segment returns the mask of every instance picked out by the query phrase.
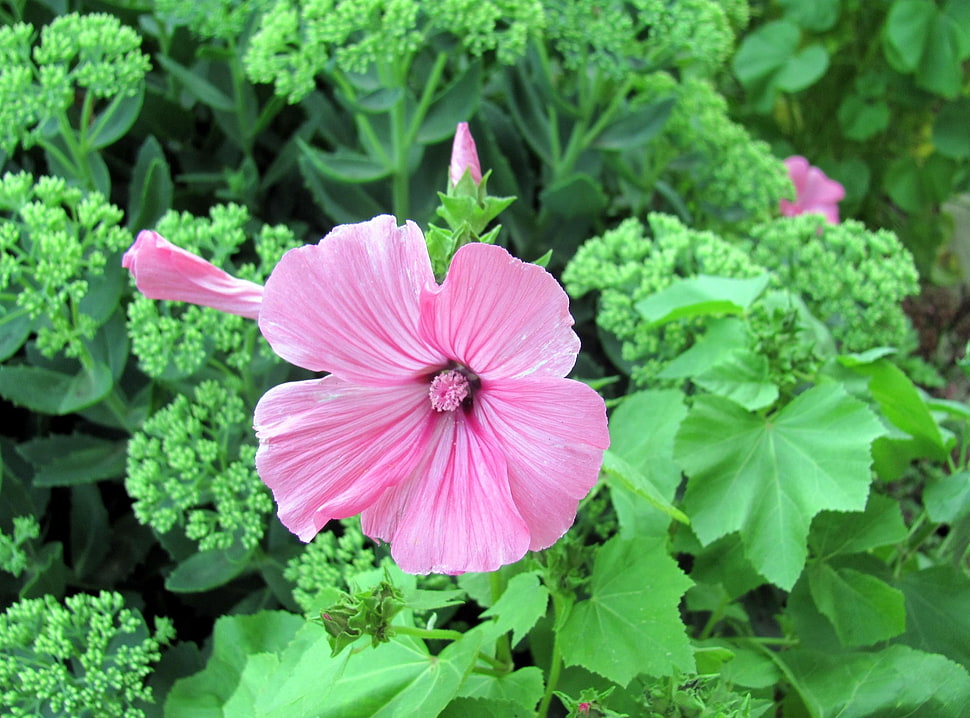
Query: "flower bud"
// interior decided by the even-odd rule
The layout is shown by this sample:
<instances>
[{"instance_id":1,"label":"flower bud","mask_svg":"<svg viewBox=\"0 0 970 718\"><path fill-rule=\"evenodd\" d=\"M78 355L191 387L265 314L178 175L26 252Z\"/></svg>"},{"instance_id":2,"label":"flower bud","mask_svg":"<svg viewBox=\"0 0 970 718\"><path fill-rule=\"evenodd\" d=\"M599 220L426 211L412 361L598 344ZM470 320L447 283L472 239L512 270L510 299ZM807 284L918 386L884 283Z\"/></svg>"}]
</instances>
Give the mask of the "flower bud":
<instances>
[{"instance_id":1,"label":"flower bud","mask_svg":"<svg viewBox=\"0 0 970 718\"><path fill-rule=\"evenodd\" d=\"M476 186L481 182L482 178L481 168L474 139L471 134L467 122L459 122L457 127L453 143L449 174L452 187L457 186L467 170L471 173L471 177Z\"/></svg>"}]
</instances>

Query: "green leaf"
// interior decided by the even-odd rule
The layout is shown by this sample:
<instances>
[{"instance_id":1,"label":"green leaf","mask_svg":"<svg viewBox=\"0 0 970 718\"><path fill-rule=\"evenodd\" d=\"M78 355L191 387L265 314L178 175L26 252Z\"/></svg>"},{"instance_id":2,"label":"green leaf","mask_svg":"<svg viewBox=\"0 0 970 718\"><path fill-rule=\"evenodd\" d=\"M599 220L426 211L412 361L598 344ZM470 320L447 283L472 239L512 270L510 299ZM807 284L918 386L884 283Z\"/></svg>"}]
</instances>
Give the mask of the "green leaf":
<instances>
[{"instance_id":1,"label":"green leaf","mask_svg":"<svg viewBox=\"0 0 970 718\"><path fill-rule=\"evenodd\" d=\"M659 372L658 377L663 379L690 378L698 375L726 360L734 351L749 348L750 339L745 321L736 317L712 318L706 324L706 331L694 343L690 348L673 359Z\"/></svg>"},{"instance_id":2,"label":"green leaf","mask_svg":"<svg viewBox=\"0 0 970 718\"><path fill-rule=\"evenodd\" d=\"M817 562L808 571L809 589L818 609L832 624L842 644L848 647L868 646L903 633L906 625L906 612L903 594L875 576L848 568L834 568L823 562Z\"/></svg>"},{"instance_id":3,"label":"green leaf","mask_svg":"<svg viewBox=\"0 0 970 718\"><path fill-rule=\"evenodd\" d=\"M664 98L643 106L621 113L618 119L604 128L591 144L595 147L607 150L628 151L641 146L656 136L665 125L676 102L676 98Z\"/></svg>"},{"instance_id":4,"label":"green leaf","mask_svg":"<svg viewBox=\"0 0 970 718\"><path fill-rule=\"evenodd\" d=\"M802 28L816 32L824 32L831 29L838 19L840 12L840 0L815 0L811 2L805 2L801 0L779 0L779 5L784 9L785 17L794 20Z\"/></svg>"},{"instance_id":5,"label":"green leaf","mask_svg":"<svg viewBox=\"0 0 970 718\"><path fill-rule=\"evenodd\" d=\"M765 580L754 568L744 552L740 537L737 533L732 533L713 542L694 553L694 563L689 577L697 583L722 586L731 599L735 599L763 584Z\"/></svg>"},{"instance_id":6,"label":"green leaf","mask_svg":"<svg viewBox=\"0 0 970 718\"><path fill-rule=\"evenodd\" d=\"M0 362L7 360L18 351L34 330L35 320L30 317L26 310L15 306L13 299L8 302L0 302L0 307L3 311L0 315Z\"/></svg>"},{"instance_id":7,"label":"green leaf","mask_svg":"<svg viewBox=\"0 0 970 718\"><path fill-rule=\"evenodd\" d=\"M537 573L529 572L516 575L509 580L505 590L495 604L482 613L483 618L497 617L497 621L492 628L498 633L506 633L511 630L513 634L511 645L513 649L546 612L549 596L548 590L541 585Z\"/></svg>"},{"instance_id":8,"label":"green leaf","mask_svg":"<svg viewBox=\"0 0 970 718\"><path fill-rule=\"evenodd\" d=\"M818 514L812 522L809 543L815 555L822 558L863 552L883 546L896 544L904 540L909 535L898 502L876 493L871 493L864 512L824 511Z\"/></svg>"},{"instance_id":9,"label":"green leaf","mask_svg":"<svg viewBox=\"0 0 970 718\"><path fill-rule=\"evenodd\" d=\"M927 43L916 74L916 86L947 98L955 98L960 94L964 75L960 60L962 38L960 29L953 19L941 13L937 13L933 20L930 32L931 41Z\"/></svg>"},{"instance_id":10,"label":"green leaf","mask_svg":"<svg viewBox=\"0 0 970 718\"><path fill-rule=\"evenodd\" d=\"M879 359L867 364L861 364L853 361L848 363L854 371L870 377L869 386L870 393L884 415L891 423L914 438L923 456L942 462L946 457L948 450L937 424L912 381L895 365L886 359Z\"/></svg>"},{"instance_id":11,"label":"green leaf","mask_svg":"<svg viewBox=\"0 0 970 718\"><path fill-rule=\"evenodd\" d=\"M733 531L740 531L746 554L757 571L778 586L790 590L802 569L806 556L806 540L811 519L821 510L860 510L865 506L870 480L870 444L884 430L864 404L852 398L837 384L814 386L773 416L763 417L719 396L699 396L680 428L675 444L675 457L690 476L683 504L698 537L704 545Z\"/></svg>"},{"instance_id":12,"label":"green leaf","mask_svg":"<svg viewBox=\"0 0 970 718\"><path fill-rule=\"evenodd\" d=\"M165 716L169 718L223 718L222 706L229 700L237 686L251 655L280 652L306 623L303 617L280 611L266 611L250 616L241 615L223 616L216 621L213 633L212 654L203 671L176 681L166 699ZM320 642L330 651L322 627L312 625L322 636Z\"/></svg>"},{"instance_id":13,"label":"green leaf","mask_svg":"<svg viewBox=\"0 0 970 718\"><path fill-rule=\"evenodd\" d=\"M108 554L112 536L109 520L109 516L97 487L89 485L78 485L71 488L71 561L75 577L79 580L91 575L102 563Z\"/></svg>"},{"instance_id":14,"label":"green leaf","mask_svg":"<svg viewBox=\"0 0 970 718\"><path fill-rule=\"evenodd\" d=\"M608 202L599 182L589 175L581 172L576 172L549 185L539 193L543 208L562 218L569 219L578 217L595 216L605 208Z\"/></svg>"},{"instance_id":15,"label":"green leaf","mask_svg":"<svg viewBox=\"0 0 970 718\"><path fill-rule=\"evenodd\" d=\"M920 652L904 646L896 645L878 652L833 654L801 650L795 650L776 655L788 668L788 673L811 715L820 718L869 718L876 716L939 718L962 718L970 704L970 676L958 665L941 656Z\"/></svg>"},{"instance_id":16,"label":"green leaf","mask_svg":"<svg viewBox=\"0 0 970 718\"><path fill-rule=\"evenodd\" d=\"M905 596L907 619L906 632L897 640L914 648L933 653L938 653L960 663L965 669L970 670L970 643L967 639L970 634L970 578L948 566L938 566L905 575L897 584Z\"/></svg>"},{"instance_id":17,"label":"green leaf","mask_svg":"<svg viewBox=\"0 0 970 718\"><path fill-rule=\"evenodd\" d=\"M843 132L846 138L859 141L865 141L885 130L889 126L890 110L888 105L884 100L868 101L856 94L848 94L839 105L837 116Z\"/></svg>"},{"instance_id":18,"label":"green leaf","mask_svg":"<svg viewBox=\"0 0 970 718\"><path fill-rule=\"evenodd\" d=\"M207 591L229 582L241 573L247 566L250 553L237 544L229 549L216 549L204 551L191 555L177 566L164 581L167 590L179 593L187 593Z\"/></svg>"},{"instance_id":19,"label":"green leaf","mask_svg":"<svg viewBox=\"0 0 970 718\"><path fill-rule=\"evenodd\" d=\"M631 541L615 537L601 547L597 553L590 586L590 597L575 604L559 631L558 640L566 665L580 665L625 687L635 675L667 676L694 670L693 654L679 612L680 599L691 583L668 554L663 538Z\"/></svg>"},{"instance_id":20,"label":"green leaf","mask_svg":"<svg viewBox=\"0 0 970 718\"><path fill-rule=\"evenodd\" d=\"M38 469L33 481L36 486L65 486L87 483L124 476L126 456L126 442L107 440L83 434L55 435L30 440L18 446L18 452Z\"/></svg>"},{"instance_id":21,"label":"green leaf","mask_svg":"<svg viewBox=\"0 0 970 718\"><path fill-rule=\"evenodd\" d=\"M127 214L127 226L130 230L135 231L153 226L172 205L174 187L169 167L160 143L150 134L144 141L138 151L129 188L129 198Z\"/></svg>"},{"instance_id":22,"label":"green leaf","mask_svg":"<svg viewBox=\"0 0 970 718\"><path fill-rule=\"evenodd\" d=\"M787 20L778 20L765 24L746 35L732 61L733 71L742 84L749 87L766 80L786 63L797 48L801 34L797 25Z\"/></svg>"},{"instance_id":23,"label":"green leaf","mask_svg":"<svg viewBox=\"0 0 970 718\"><path fill-rule=\"evenodd\" d=\"M445 140L453 136L456 130L457 123L475 115L480 100L482 76L480 63L474 63L451 83L440 95L436 97L427 114L422 120L415 139L419 144L431 144Z\"/></svg>"},{"instance_id":24,"label":"green leaf","mask_svg":"<svg viewBox=\"0 0 970 718\"><path fill-rule=\"evenodd\" d=\"M693 378L694 383L712 393L729 399L750 410L762 409L774 403L779 394L778 387L770 381L768 361L765 356L750 350L738 350L729 354L720 362L700 373Z\"/></svg>"},{"instance_id":25,"label":"green leaf","mask_svg":"<svg viewBox=\"0 0 970 718\"><path fill-rule=\"evenodd\" d=\"M37 412L55 415L66 415L90 406L104 398L110 391L113 383L110 369L102 364L96 364L90 371L83 369L73 376L44 368L24 365L10 365L0 366L0 395L14 403Z\"/></svg>"},{"instance_id":26,"label":"green leaf","mask_svg":"<svg viewBox=\"0 0 970 718\"><path fill-rule=\"evenodd\" d=\"M94 150L99 150L115 142L125 135L137 120L143 105L145 93L145 84L140 84L138 92L134 95L119 95L114 98L105 109L95 116L93 123L87 132L87 147Z\"/></svg>"},{"instance_id":27,"label":"green leaf","mask_svg":"<svg viewBox=\"0 0 970 718\"><path fill-rule=\"evenodd\" d=\"M333 153L325 153L309 146L301 139L296 140L302 155L316 171L328 178L339 182L356 183L364 183L378 180L388 176L391 171L384 163L375 160L368 156L343 149Z\"/></svg>"},{"instance_id":28,"label":"green leaf","mask_svg":"<svg viewBox=\"0 0 970 718\"><path fill-rule=\"evenodd\" d=\"M702 275L677 280L666 288L635 303L635 309L654 327L680 319L700 316L727 314L742 314L762 293L770 281L770 276L766 273L750 279L741 279Z\"/></svg>"},{"instance_id":29,"label":"green leaf","mask_svg":"<svg viewBox=\"0 0 970 718\"><path fill-rule=\"evenodd\" d=\"M916 70L930 36L930 29L937 11L934 3L929 0L896 0L889 11L883 36L883 47L886 58L894 69L902 73L909 73Z\"/></svg>"},{"instance_id":30,"label":"green leaf","mask_svg":"<svg viewBox=\"0 0 970 718\"><path fill-rule=\"evenodd\" d=\"M825 73L829 65L829 55L822 45L816 43L801 49L788 59L775 78L775 83L778 88L786 92L792 93L801 91L809 87L819 80Z\"/></svg>"},{"instance_id":31,"label":"green leaf","mask_svg":"<svg viewBox=\"0 0 970 718\"><path fill-rule=\"evenodd\" d=\"M933 127L933 142L936 149L941 155L955 159L970 159L970 124L967 120L970 115L970 97L962 97L944 105L936 116Z\"/></svg>"},{"instance_id":32,"label":"green leaf","mask_svg":"<svg viewBox=\"0 0 970 718\"><path fill-rule=\"evenodd\" d=\"M681 470L673 460L674 438L677 428L687 412L682 392L675 390L651 390L628 394L612 412L609 422L611 445L607 453L611 458L605 460L615 465L618 458L630 467L625 481L607 469L611 498L617 512L622 535L627 538L665 535L671 517L676 516L669 509L683 517L682 512L673 508L672 502L681 480Z\"/></svg>"},{"instance_id":33,"label":"green leaf","mask_svg":"<svg viewBox=\"0 0 970 718\"><path fill-rule=\"evenodd\" d=\"M965 516L970 515L970 472L962 471L951 475L928 479L923 491L923 501L929 516L933 521L952 523Z\"/></svg>"},{"instance_id":34,"label":"green leaf","mask_svg":"<svg viewBox=\"0 0 970 718\"><path fill-rule=\"evenodd\" d=\"M544 680L542 670L535 666L529 666L510 673L496 676L474 673L468 676L459 693L461 697L498 701L533 710L542 698L544 690Z\"/></svg>"},{"instance_id":35,"label":"green leaf","mask_svg":"<svg viewBox=\"0 0 970 718\"><path fill-rule=\"evenodd\" d=\"M658 488L644 475L610 450L604 452L603 470L609 478L611 487L615 486L640 499L678 521L685 524L689 523L688 517L665 498Z\"/></svg>"},{"instance_id":36,"label":"green leaf","mask_svg":"<svg viewBox=\"0 0 970 718\"><path fill-rule=\"evenodd\" d=\"M231 98L206 79L201 74L187 68L173 60L165 54L159 53L156 58L166 71L176 78L191 95L212 109L227 112L233 112L235 108Z\"/></svg>"}]
</instances>

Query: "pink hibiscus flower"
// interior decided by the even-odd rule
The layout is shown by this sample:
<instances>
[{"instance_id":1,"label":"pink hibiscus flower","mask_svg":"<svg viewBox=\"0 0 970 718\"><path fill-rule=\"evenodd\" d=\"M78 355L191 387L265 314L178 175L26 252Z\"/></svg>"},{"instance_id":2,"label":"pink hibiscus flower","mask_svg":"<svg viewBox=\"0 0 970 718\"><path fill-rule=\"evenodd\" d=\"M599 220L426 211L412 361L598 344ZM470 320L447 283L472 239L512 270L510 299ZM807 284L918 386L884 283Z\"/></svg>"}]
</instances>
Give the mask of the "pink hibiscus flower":
<instances>
[{"instance_id":1,"label":"pink hibiscus flower","mask_svg":"<svg viewBox=\"0 0 970 718\"><path fill-rule=\"evenodd\" d=\"M580 348L564 291L543 268L517 260L497 245L469 244L457 251L443 285L436 284L422 232L411 221L399 228L392 216L381 216L364 223L339 226L317 244L288 251L268 279L258 322L262 332L279 356L309 370L331 372L324 378L283 384L272 389L257 404L254 423L260 443L256 459L259 474L275 494L282 523L307 542L331 519L361 514L363 533L390 543L392 555L403 570L413 573L491 571L556 542L573 523L578 502L594 486L609 439L603 400L588 386L566 378Z\"/></svg>"},{"instance_id":2,"label":"pink hibiscus flower","mask_svg":"<svg viewBox=\"0 0 970 718\"><path fill-rule=\"evenodd\" d=\"M339 226L321 241L286 253L264 287L235 278L152 232L142 232L123 260L142 292L153 298L187 301L258 319L261 330L279 356L309 370L331 372L324 378L279 385L265 394L256 407L257 469L277 500L281 522L307 542L331 519L361 514L365 534L390 543L392 554L403 569L412 573L490 571L552 544L572 525L578 503L595 483L609 439L603 400L585 384L563 378L572 369L579 347L565 293L545 269L513 259L502 247L469 244L457 251L444 284L436 284L423 236L413 222L397 228L394 217L381 216L362 224Z\"/></svg>"},{"instance_id":3,"label":"pink hibiscus flower","mask_svg":"<svg viewBox=\"0 0 970 718\"><path fill-rule=\"evenodd\" d=\"M834 224L839 223L838 202L845 197L844 187L838 182L829 178L818 168L810 165L806 158L799 156L792 156L784 160L796 192L796 198L794 202L784 199L780 199L780 210L783 216L791 217L807 213L818 213L824 215L827 221Z\"/></svg>"}]
</instances>

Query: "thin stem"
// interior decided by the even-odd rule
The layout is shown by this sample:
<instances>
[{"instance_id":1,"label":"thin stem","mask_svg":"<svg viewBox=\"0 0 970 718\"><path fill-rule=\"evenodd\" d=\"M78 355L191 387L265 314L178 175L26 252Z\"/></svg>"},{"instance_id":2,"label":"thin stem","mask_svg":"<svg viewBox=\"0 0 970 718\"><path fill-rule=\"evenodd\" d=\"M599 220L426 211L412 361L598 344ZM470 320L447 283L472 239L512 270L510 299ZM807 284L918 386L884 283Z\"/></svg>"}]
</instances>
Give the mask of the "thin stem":
<instances>
[{"instance_id":1,"label":"thin stem","mask_svg":"<svg viewBox=\"0 0 970 718\"><path fill-rule=\"evenodd\" d=\"M508 633L504 633L496 639L495 651L499 661L508 670L512 667L513 663ZM492 604L494 605L503 594L506 587L506 584L499 572L493 571L489 576Z\"/></svg>"},{"instance_id":2,"label":"thin stem","mask_svg":"<svg viewBox=\"0 0 970 718\"><path fill-rule=\"evenodd\" d=\"M562 668L562 659L559 647L559 632L554 629L553 645L548 679L545 693L539 707L537 715L542 718L548 715L548 711ZM556 592L551 592L556 620L564 614L561 596Z\"/></svg>"},{"instance_id":3,"label":"thin stem","mask_svg":"<svg viewBox=\"0 0 970 718\"><path fill-rule=\"evenodd\" d=\"M400 635L408 635L423 639L455 640L459 640L465 635L458 631L447 629L427 629L415 627L395 625L393 628L395 634Z\"/></svg>"}]
</instances>

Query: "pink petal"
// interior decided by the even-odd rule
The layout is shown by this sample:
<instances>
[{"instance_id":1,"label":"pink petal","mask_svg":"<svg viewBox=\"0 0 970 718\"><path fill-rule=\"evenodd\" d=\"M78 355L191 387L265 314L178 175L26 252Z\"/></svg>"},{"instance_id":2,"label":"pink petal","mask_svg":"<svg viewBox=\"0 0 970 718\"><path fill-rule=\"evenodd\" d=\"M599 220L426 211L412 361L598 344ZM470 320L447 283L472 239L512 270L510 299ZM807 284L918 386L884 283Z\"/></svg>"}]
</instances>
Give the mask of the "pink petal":
<instances>
[{"instance_id":1,"label":"pink petal","mask_svg":"<svg viewBox=\"0 0 970 718\"><path fill-rule=\"evenodd\" d=\"M563 377L572 368L581 343L572 330L573 319L569 313L568 298L553 276L540 267L513 258L506 250L493 245L469 244L460 248L453 258L446 280L440 288L427 288L421 299L421 334L448 357L468 367L483 379L498 377L507 378L530 375Z\"/></svg>"},{"instance_id":2,"label":"pink petal","mask_svg":"<svg viewBox=\"0 0 970 718\"><path fill-rule=\"evenodd\" d=\"M469 420L469 415L450 411L440 415L425 458L407 480L385 492L376 504L362 513L362 531L369 536L390 542L392 555L402 570L411 573L440 573L487 572L520 559L529 547L529 533L517 511L510 492L505 461L501 454Z\"/></svg>"},{"instance_id":3,"label":"pink petal","mask_svg":"<svg viewBox=\"0 0 970 718\"><path fill-rule=\"evenodd\" d=\"M274 387L262 397L256 407L254 423L260 444L256 457L257 472L273 492L281 522L304 541L308 541L332 518L342 518L356 514L370 505L388 488L412 473L416 463L426 452L432 421L427 386L421 383L389 388L360 387L333 376L321 379L287 383Z\"/></svg>"},{"instance_id":4,"label":"pink petal","mask_svg":"<svg viewBox=\"0 0 970 718\"><path fill-rule=\"evenodd\" d=\"M820 169L810 165L806 158L799 156L791 156L784 161L796 191L796 198L794 202L784 199L778 201L781 215L791 217L807 213L823 214L830 223L839 223L838 202L845 197L844 187L838 182L827 177Z\"/></svg>"},{"instance_id":5,"label":"pink petal","mask_svg":"<svg viewBox=\"0 0 970 718\"><path fill-rule=\"evenodd\" d=\"M235 278L198 256L174 245L153 231L142 231L122 258L122 265L133 274L137 288L148 298L187 302L254 319L259 316L263 295L263 287L255 283Z\"/></svg>"},{"instance_id":6,"label":"pink petal","mask_svg":"<svg viewBox=\"0 0 970 718\"><path fill-rule=\"evenodd\" d=\"M784 163L789 172L789 176L796 191L796 195L801 195L806 183L807 175L810 164L806 158L798 155L785 158Z\"/></svg>"},{"instance_id":7,"label":"pink petal","mask_svg":"<svg viewBox=\"0 0 970 718\"><path fill-rule=\"evenodd\" d=\"M318 243L287 251L267 281L259 324L262 332L278 355L294 364L315 371L328 371L352 382L373 386L394 385L445 364L446 359L418 338L419 295L435 284L423 234L412 221L398 228L394 217L383 215L363 223L338 226Z\"/></svg>"},{"instance_id":8,"label":"pink petal","mask_svg":"<svg viewBox=\"0 0 970 718\"><path fill-rule=\"evenodd\" d=\"M450 179L452 186L457 185L467 169L471 172L472 179L477 186L482 181L482 174L476 146L467 122L459 122L457 128L453 143L449 172Z\"/></svg>"},{"instance_id":9,"label":"pink petal","mask_svg":"<svg viewBox=\"0 0 970 718\"><path fill-rule=\"evenodd\" d=\"M539 550L554 544L573 523L578 503L597 481L604 451L610 444L604 400L586 384L566 379L528 378L514 381L496 382L483 389L476 397L476 414L500 447L508 465L510 486L513 499L531 534L530 550Z\"/></svg>"}]
</instances>

